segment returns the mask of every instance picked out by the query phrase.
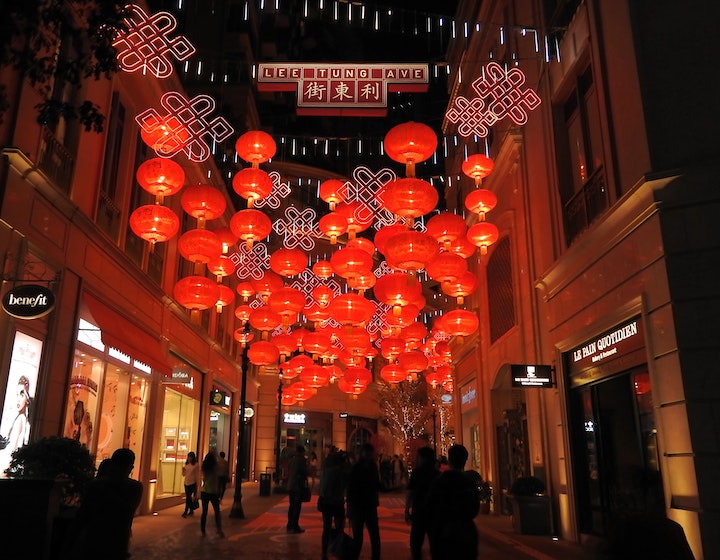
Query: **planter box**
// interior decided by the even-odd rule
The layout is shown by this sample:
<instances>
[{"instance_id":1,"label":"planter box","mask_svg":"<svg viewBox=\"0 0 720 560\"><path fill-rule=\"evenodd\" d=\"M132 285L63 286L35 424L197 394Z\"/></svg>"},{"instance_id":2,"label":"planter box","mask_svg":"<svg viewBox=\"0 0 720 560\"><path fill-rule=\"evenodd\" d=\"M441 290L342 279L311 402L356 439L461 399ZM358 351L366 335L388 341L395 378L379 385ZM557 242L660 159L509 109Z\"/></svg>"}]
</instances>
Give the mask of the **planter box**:
<instances>
[{"instance_id":1,"label":"planter box","mask_svg":"<svg viewBox=\"0 0 720 560\"><path fill-rule=\"evenodd\" d=\"M553 519L551 498L548 496L517 496L507 495L512 507L512 520L513 528L518 534L539 535L552 535L553 531Z\"/></svg>"}]
</instances>

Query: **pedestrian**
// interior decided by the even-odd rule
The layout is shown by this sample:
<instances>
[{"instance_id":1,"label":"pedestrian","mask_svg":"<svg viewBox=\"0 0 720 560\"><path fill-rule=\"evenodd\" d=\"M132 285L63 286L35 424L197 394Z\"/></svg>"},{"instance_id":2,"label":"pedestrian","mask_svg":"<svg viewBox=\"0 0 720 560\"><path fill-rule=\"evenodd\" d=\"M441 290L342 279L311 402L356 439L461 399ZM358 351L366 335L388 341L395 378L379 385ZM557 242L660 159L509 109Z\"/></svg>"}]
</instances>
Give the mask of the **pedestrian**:
<instances>
[{"instance_id":1,"label":"pedestrian","mask_svg":"<svg viewBox=\"0 0 720 560\"><path fill-rule=\"evenodd\" d=\"M480 510L479 490L469 477L464 475L463 470L468 458L468 450L462 445L456 444L451 446L448 452L448 469L442 472L431 484L428 494L427 507L430 514L429 531L430 548L432 560L476 560L478 553L478 535L474 519Z\"/></svg>"},{"instance_id":2,"label":"pedestrian","mask_svg":"<svg viewBox=\"0 0 720 560\"><path fill-rule=\"evenodd\" d=\"M392 484L393 488L399 488L401 485L403 476L404 466L403 462L398 454L394 454L392 462Z\"/></svg>"},{"instance_id":3,"label":"pedestrian","mask_svg":"<svg viewBox=\"0 0 720 560\"><path fill-rule=\"evenodd\" d=\"M312 452L310 456L309 467L310 487L311 491L314 490L315 481L317 477L318 469L318 458L316 453Z\"/></svg>"},{"instance_id":4,"label":"pedestrian","mask_svg":"<svg viewBox=\"0 0 720 560\"><path fill-rule=\"evenodd\" d=\"M118 448L111 456L110 463L106 463L102 474L91 481L86 488L77 517L78 541L73 558L87 560L96 559L100 550L103 558L109 560L126 560L129 555L129 544L133 519L142 497L143 489L142 483L129 477L134 467L135 455L133 451L127 448Z\"/></svg>"},{"instance_id":5,"label":"pedestrian","mask_svg":"<svg viewBox=\"0 0 720 560\"><path fill-rule=\"evenodd\" d=\"M347 487L349 465L344 454L334 449L324 460L319 487L318 508L322 515L323 525L321 541L322 560L328 560L328 547L331 539L344 531L345 523L345 498Z\"/></svg>"},{"instance_id":6,"label":"pedestrian","mask_svg":"<svg viewBox=\"0 0 720 560\"><path fill-rule=\"evenodd\" d=\"M366 526L371 545L371 560L379 560L381 548L378 515L380 481L374 448L371 443L364 443L361 448L360 457L350 470L347 491L347 498L348 512L356 548L355 560L359 557L363 543L363 528Z\"/></svg>"},{"instance_id":7,"label":"pedestrian","mask_svg":"<svg viewBox=\"0 0 720 560\"><path fill-rule=\"evenodd\" d=\"M224 538L224 534L222 530L219 497L219 483L218 460L214 449L207 453L203 460L201 467L202 477L202 483L201 498L202 510L200 522L201 534L204 538L206 534L206 523L209 504L212 504L215 518L216 529L216 533L219 538Z\"/></svg>"},{"instance_id":8,"label":"pedestrian","mask_svg":"<svg viewBox=\"0 0 720 560\"><path fill-rule=\"evenodd\" d=\"M430 447L426 446L417 450L416 466L412 471L408 484L405 508L405 520L410 526L410 547L412 560L422 560L422 548L426 535L429 535L430 512L428 511L427 500L430 487L440 473L436 467L434 450Z\"/></svg>"},{"instance_id":9,"label":"pedestrian","mask_svg":"<svg viewBox=\"0 0 720 560\"><path fill-rule=\"evenodd\" d=\"M286 529L288 533L302 533L306 531L299 526L299 521L302 505L302 495L308 484L308 466L305 454L305 448L301 445L297 445L295 455L290 459L288 469L288 481L287 488L289 496L288 520Z\"/></svg>"},{"instance_id":10,"label":"pedestrian","mask_svg":"<svg viewBox=\"0 0 720 560\"><path fill-rule=\"evenodd\" d=\"M218 460L219 484L220 500L222 500L228 484L229 482L229 465L226 459L226 455L224 451L220 451Z\"/></svg>"},{"instance_id":11,"label":"pedestrian","mask_svg":"<svg viewBox=\"0 0 720 560\"><path fill-rule=\"evenodd\" d=\"M195 453L191 451L187 455L185 464L182 470L184 480L185 500L185 505L182 517L184 518L194 514L195 507L198 497L198 487L200 480L200 467Z\"/></svg>"}]
</instances>

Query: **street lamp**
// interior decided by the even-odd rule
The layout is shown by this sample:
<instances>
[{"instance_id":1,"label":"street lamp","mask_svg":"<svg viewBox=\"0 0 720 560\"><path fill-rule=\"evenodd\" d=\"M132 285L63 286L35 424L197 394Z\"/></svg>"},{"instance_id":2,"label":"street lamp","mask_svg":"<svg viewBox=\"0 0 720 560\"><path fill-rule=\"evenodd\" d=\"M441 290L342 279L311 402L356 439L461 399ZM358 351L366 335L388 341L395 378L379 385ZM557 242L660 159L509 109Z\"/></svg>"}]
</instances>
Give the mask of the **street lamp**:
<instances>
[{"instance_id":1,"label":"street lamp","mask_svg":"<svg viewBox=\"0 0 720 560\"><path fill-rule=\"evenodd\" d=\"M247 344L243 350L241 365L241 386L240 405L242 413L240 415L236 462L236 478L233 502L229 517L241 519L245 518L242 502L242 478L245 467L245 407L247 386L248 360L248 349Z\"/></svg>"}]
</instances>

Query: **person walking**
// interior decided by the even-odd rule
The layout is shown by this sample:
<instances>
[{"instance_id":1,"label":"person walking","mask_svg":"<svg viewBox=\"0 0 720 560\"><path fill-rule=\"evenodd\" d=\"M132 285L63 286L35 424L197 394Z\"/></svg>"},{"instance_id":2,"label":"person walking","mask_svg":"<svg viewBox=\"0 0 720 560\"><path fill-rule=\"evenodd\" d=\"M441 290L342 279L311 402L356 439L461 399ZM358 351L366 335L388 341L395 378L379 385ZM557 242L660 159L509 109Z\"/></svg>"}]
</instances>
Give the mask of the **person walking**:
<instances>
[{"instance_id":1,"label":"person walking","mask_svg":"<svg viewBox=\"0 0 720 560\"><path fill-rule=\"evenodd\" d=\"M299 521L302 505L302 494L305 488L308 484L308 466L305 454L305 448L301 445L297 445L295 454L290 460L288 470L288 481L287 488L289 496L288 520L286 529L288 533L302 533L306 531L299 526Z\"/></svg>"},{"instance_id":2,"label":"person walking","mask_svg":"<svg viewBox=\"0 0 720 560\"><path fill-rule=\"evenodd\" d=\"M371 545L371 560L379 560L381 549L378 515L380 479L373 446L369 442L362 445L359 459L352 467L349 474L347 493L348 512L356 549L355 560L359 557L363 543L363 530L366 526Z\"/></svg>"},{"instance_id":3,"label":"person walking","mask_svg":"<svg viewBox=\"0 0 720 560\"><path fill-rule=\"evenodd\" d=\"M224 534L222 530L219 497L219 477L217 456L213 448L204 458L201 466L202 476L202 485L201 496L202 510L200 522L201 533L203 537L206 535L206 523L209 506L212 503L215 519L216 529L216 533L219 538L224 538Z\"/></svg>"},{"instance_id":4,"label":"person walking","mask_svg":"<svg viewBox=\"0 0 720 560\"><path fill-rule=\"evenodd\" d=\"M194 505L198 497L198 487L200 480L200 467L195 453L191 451L187 455L185 464L182 470L184 480L185 498L185 507L182 516L183 518L194 514Z\"/></svg>"},{"instance_id":5,"label":"person walking","mask_svg":"<svg viewBox=\"0 0 720 560\"><path fill-rule=\"evenodd\" d=\"M422 548L426 535L429 535L429 525L430 513L427 506L427 498L430 487L440 473L435 464L435 453L431 447L418 448L416 466L412 471L408 484L405 508L405 520L410 526L410 535L409 540L412 560L422 560Z\"/></svg>"},{"instance_id":6,"label":"person walking","mask_svg":"<svg viewBox=\"0 0 720 560\"><path fill-rule=\"evenodd\" d=\"M432 560L476 560L478 556L478 534L474 519L479 512L480 507L479 490L470 477L466 476L463 471L468 458L468 450L462 445L456 444L451 446L448 452L448 469L440 474L432 483L428 492L427 507L430 514L429 523L429 535L431 556Z\"/></svg>"},{"instance_id":7,"label":"person walking","mask_svg":"<svg viewBox=\"0 0 720 560\"><path fill-rule=\"evenodd\" d=\"M222 500L228 484L229 482L229 464L226 458L226 455L224 451L220 451L218 461L219 483L219 492L220 500Z\"/></svg>"},{"instance_id":8,"label":"person walking","mask_svg":"<svg viewBox=\"0 0 720 560\"><path fill-rule=\"evenodd\" d=\"M322 515L323 524L321 542L322 560L328 560L328 548L331 538L343 532L345 525L345 498L347 487L349 465L344 454L337 450L332 450L324 460L319 486L318 507Z\"/></svg>"}]
</instances>

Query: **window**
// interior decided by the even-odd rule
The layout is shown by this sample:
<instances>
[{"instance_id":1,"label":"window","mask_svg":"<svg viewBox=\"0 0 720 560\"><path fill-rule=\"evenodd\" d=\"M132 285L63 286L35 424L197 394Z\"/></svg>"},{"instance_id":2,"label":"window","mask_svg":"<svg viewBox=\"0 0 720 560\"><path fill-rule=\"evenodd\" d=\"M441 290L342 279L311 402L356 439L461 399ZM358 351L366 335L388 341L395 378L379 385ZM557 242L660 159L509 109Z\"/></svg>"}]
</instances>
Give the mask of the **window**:
<instances>
[{"instance_id":1,"label":"window","mask_svg":"<svg viewBox=\"0 0 720 560\"><path fill-rule=\"evenodd\" d=\"M109 118L108 132L102 180L96 218L96 224L117 243L120 231L121 211L118 202L118 174L124 130L124 124L126 112L125 107L120 103L119 95L116 91L113 95L111 111Z\"/></svg>"},{"instance_id":2,"label":"window","mask_svg":"<svg viewBox=\"0 0 720 560\"><path fill-rule=\"evenodd\" d=\"M503 237L496 245L489 259L487 269L488 307L490 330L490 342L493 343L512 328L516 323L514 307L514 301L510 241L509 237Z\"/></svg>"}]
</instances>

